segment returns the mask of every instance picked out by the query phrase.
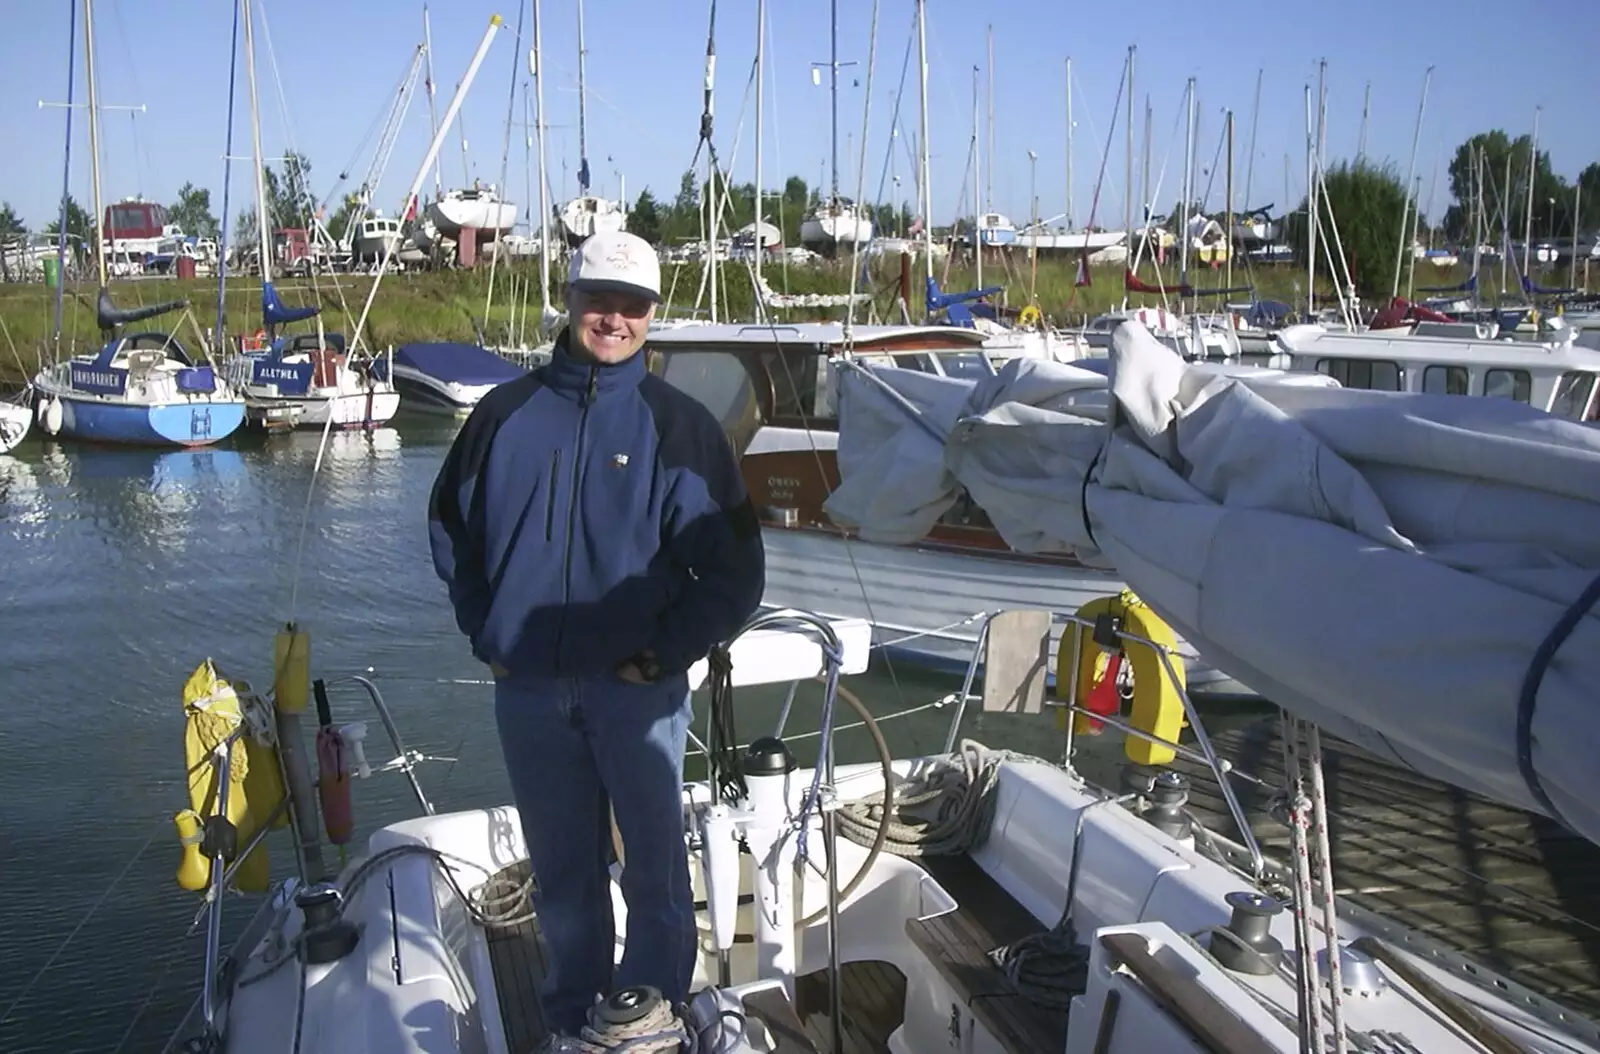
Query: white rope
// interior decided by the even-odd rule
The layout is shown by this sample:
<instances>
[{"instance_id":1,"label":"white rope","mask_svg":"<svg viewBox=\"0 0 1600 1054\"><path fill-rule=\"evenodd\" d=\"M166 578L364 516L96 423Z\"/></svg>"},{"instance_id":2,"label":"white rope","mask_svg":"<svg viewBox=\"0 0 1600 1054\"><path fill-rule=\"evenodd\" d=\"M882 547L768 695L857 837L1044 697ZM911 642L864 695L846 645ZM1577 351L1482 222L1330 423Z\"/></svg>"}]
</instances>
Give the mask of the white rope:
<instances>
[{"instance_id":1,"label":"white rope","mask_svg":"<svg viewBox=\"0 0 1600 1054\"><path fill-rule=\"evenodd\" d=\"M1313 859L1323 911L1323 929L1329 974L1329 993L1335 1054L1346 1054L1348 1043L1343 1017L1343 989L1338 944L1337 912L1329 835L1329 827L1320 732L1316 724L1306 723L1307 759L1309 763L1312 805Z\"/></svg>"},{"instance_id":2,"label":"white rope","mask_svg":"<svg viewBox=\"0 0 1600 1054\"><path fill-rule=\"evenodd\" d=\"M1313 1051L1319 1054L1323 1052L1317 974L1309 913L1311 902L1310 870L1307 843L1309 801L1304 789L1298 746L1298 721L1284 710L1280 716L1281 738L1285 764L1288 817L1291 839L1291 879L1293 886L1293 910L1296 935L1299 1047L1302 1054Z\"/></svg>"},{"instance_id":3,"label":"white rope","mask_svg":"<svg viewBox=\"0 0 1600 1054\"><path fill-rule=\"evenodd\" d=\"M883 790L839 806L837 816L841 835L863 846L873 846L880 828L888 829L883 851L906 857L957 855L983 846L992 828L1000 763L1012 756L1008 752L994 751L972 740L963 740L955 756L935 761L924 773L904 780L895 788L893 804L886 811Z\"/></svg>"},{"instance_id":4,"label":"white rope","mask_svg":"<svg viewBox=\"0 0 1600 1054\"><path fill-rule=\"evenodd\" d=\"M680 1051L685 1033L670 1005L663 999L636 1021L624 1024L597 1022L595 1009L590 1011L590 1022L581 1029L579 1041L572 1048L587 1054L603 1054L607 1051L625 1049L633 1054L676 1054Z\"/></svg>"}]
</instances>

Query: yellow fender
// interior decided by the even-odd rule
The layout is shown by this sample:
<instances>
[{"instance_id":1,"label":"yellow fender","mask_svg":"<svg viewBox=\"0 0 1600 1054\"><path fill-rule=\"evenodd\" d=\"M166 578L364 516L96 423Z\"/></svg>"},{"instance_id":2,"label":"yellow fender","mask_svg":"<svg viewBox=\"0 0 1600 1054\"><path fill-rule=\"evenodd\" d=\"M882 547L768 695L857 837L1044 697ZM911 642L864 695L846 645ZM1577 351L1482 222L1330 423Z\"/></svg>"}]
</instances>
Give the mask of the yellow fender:
<instances>
[{"instance_id":1,"label":"yellow fender","mask_svg":"<svg viewBox=\"0 0 1600 1054\"><path fill-rule=\"evenodd\" d=\"M1181 692L1187 685L1183 659L1175 653L1176 635L1168 625L1128 589L1118 595L1098 598L1079 608L1075 614L1092 625L1075 625L1063 635L1058 647L1056 681L1058 693L1064 693L1067 685L1076 684L1075 700L1083 700L1104 673L1109 657L1094 641L1092 622L1106 612L1121 619L1121 630L1168 648L1175 680L1169 677L1158 653L1143 644L1126 641L1124 662L1132 669L1133 697L1128 723L1137 729L1176 743L1185 723ZM1176 757L1175 750L1127 734L1124 743L1125 754L1133 763L1150 766L1169 765ZM1074 733L1085 733L1089 718L1073 713ZM1064 721L1067 711L1058 711L1058 721ZM1074 641L1077 659L1074 670Z\"/></svg>"},{"instance_id":2,"label":"yellow fender","mask_svg":"<svg viewBox=\"0 0 1600 1054\"><path fill-rule=\"evenodd\" d=\"M215 751L245 720L238 691L219 674L209 658L195 670L183 687L183 706L185 715L184 748L189 805L174 817L183 855L176 876L181 889L204 890L209 879L210 866L200 849L204 818L215 814L218 800L218 771L211 761ZM253 737L247 734L232 742L229 751L229 789L226 817L235 827L240 848L250 840L276 807L282 795L281 781L276 778L277 763L271 747L258 743L252 748ZM265 892L270 885L270 868L264 842L257 846L234 873L234 887L244 892ZM268 797L253 796L252 790L264 791ZM252 769L263 769L252 777ZM278 797L270 797L275 786Z\"/></svg>"}]
</instances>

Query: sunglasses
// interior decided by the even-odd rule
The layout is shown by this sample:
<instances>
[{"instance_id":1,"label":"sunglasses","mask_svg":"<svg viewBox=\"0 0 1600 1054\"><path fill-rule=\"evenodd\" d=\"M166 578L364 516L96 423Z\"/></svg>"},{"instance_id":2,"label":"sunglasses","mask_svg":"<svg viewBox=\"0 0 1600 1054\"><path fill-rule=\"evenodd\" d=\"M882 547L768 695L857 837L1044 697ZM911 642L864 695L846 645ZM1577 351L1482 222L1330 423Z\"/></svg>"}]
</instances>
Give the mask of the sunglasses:
<instances>
[{"instance_id":1,"label":"sunglasses","mask_svg":"<svg viewBox=\"0 0 1600 1054\"><path fill-rule=\"evenodd\" d=\"M617 314L629 319L635 320L645 318L651 311L653 303L648 297L613 291L595 291L581 293L580 314L595 315Z\"/></svg>"}]
</instances>

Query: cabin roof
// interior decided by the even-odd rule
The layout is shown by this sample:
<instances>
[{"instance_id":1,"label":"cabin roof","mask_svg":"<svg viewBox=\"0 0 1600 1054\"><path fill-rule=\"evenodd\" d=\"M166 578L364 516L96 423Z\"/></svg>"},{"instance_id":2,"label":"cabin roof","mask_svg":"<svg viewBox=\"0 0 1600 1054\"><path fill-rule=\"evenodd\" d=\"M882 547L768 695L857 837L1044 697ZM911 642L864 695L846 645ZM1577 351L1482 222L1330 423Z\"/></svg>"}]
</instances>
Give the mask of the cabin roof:
<instances>
[{"instance_id":1,"label":"cabin roof","mask_svg":"<svg viewBox=\"0 0 1600 1054\"><path fill-rule=\"evenodd\" d=\"M676 345L739 344L767 344L841 347L845 344L844 329L841 323L809 322L792 324L740 324L734 323L688 324L651 330L647 340L649 345L660 348ZM976 330L952 326L865 325L852 327L854 348L863 350L884 346L892 347L901 341L915 342L918 350L938 350L929 343L937 342L953 350L979 350L987 338Z\"/></svg>"},{"instance_id":2,"label":"cabin roof","mask_svg":"<svg viewBox=\"0 0 1600 1054\"><path fill-rule=\"evenodd\" d=\"M1600 351L1577 345L1503 340L1467 340L1458 338L1411 335L1386 336L1371 332L1355 334L1328 331L1314 325L1288 327L1279 334L1282 349L1299 356L1470 366L1600 371Z\"/></svg>"}]
</instances>

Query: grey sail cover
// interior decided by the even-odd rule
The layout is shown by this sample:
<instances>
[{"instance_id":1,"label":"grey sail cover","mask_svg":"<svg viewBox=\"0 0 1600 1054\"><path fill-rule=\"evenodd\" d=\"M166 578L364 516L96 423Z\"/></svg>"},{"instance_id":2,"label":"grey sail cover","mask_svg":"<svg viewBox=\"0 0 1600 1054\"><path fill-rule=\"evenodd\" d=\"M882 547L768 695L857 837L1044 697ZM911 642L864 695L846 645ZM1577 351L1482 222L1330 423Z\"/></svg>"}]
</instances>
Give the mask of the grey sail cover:
<instances>
[{"instance_id":1,"label":"grey sail cover","mask_svg":"<svg viewBox=\"0 0 1600 1054\"><path fill-rule=\"evenodd\" d=\"M1496 800L1552 815L1594 842L1600 838L1600 617L1583 600L1600 573L1600 431L1501 399L1346 390L1319 378L1186 364L1133 322L1114 333L1109 375L1038 360L1013 360L995 377L975 382L845 365L839 371L841 485L825 506L831 518L873 540L906 544L922 537L964 487L985 510L1009 545L1024 552L1065 551L1115 571L1207 660L1301 717L1403 765ZM1534 661L1566 615L1573 626L1546 664Z\"/></svg>"}]
</instances>

